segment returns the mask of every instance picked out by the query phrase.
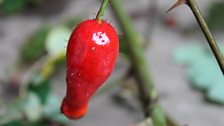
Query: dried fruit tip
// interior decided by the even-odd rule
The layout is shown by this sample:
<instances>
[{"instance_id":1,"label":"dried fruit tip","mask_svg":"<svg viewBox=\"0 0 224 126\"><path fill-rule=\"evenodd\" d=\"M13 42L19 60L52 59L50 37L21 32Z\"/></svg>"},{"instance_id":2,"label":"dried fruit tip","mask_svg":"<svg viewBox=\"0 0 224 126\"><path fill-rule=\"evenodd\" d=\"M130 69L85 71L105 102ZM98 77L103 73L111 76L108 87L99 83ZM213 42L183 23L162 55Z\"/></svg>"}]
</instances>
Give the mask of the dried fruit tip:
<instances>
[{"instance_id":1,"label":"dried fruit tip","mask_svg":"<svg viewBox=\"0 0 224 126\"><path fill-rule=\"evenodd\" d=\"M88 106L87 104L78 109L74 109L71 107L69 107L69 103L68 105L65 99L64 99L62 103L61 111L64 115L70 119L74 119L73 120L82 118L85 114L87 112Z\"/></svg>"}]
</instances>

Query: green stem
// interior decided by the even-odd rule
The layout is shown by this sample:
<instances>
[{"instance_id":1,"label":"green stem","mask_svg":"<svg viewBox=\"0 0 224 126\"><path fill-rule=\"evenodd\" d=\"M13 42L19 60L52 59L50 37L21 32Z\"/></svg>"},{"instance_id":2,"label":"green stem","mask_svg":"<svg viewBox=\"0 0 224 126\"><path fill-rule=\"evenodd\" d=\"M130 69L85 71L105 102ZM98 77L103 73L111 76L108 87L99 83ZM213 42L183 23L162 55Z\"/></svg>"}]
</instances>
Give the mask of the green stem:
<instances>
[{"instance_id":1,"label":"green stem","mask_svg":"<svg viewBox=\"0 0 224 126\"><path fill-rule=\"evenodd\" d=\"M100 9L97 14L96 19L101 23L105 12L107 7L109 3L109 0L103 0L102 4L101 5Z\"/></svg>"},{"instance_id":2,"label":"green stem","mask_svg":"<svg viewBox=\"0 0 224 126\"><path fill-rule=\"evenodd\" d=\"M196 0L187 0L186 4L189 6L195 17L203 32L209 44L210 48L211 48L213 53L214 53L216 59L223 74L224 76L224 62L220 49L219 49L217 44L208 27L198 7L196 2L194 1Z\"/></svg>"},{"instance_id":3,"label":"green stem","mask_svg":"<svg viewBox=\"0 0 224 126\"><path fill-rule=\"evenodd\" d=\"M129 18L126 13L125 14L121 6L121 0L111 0L110 2L114 13L116 16L126 39L127 40L125 44L127 45L130 56L132 62L132 66L134 69L134 75L138 83L138 86L140 94L140 99L141 99L146 118L151 117L153 121L154 126L167 126L166 122L166 118L164 113L161 108L157 100L158 99L157 92L154 87L152 81L148 68L147 63L143 54L144 54L142 47L141 49L140 41L137 36L137 34Z\"/></svg>"},{"instance_id":4,"label":"green stem","mask_svg":"<svg viewBox=\"0 0 224 126\"><path fill-rule=\"evenodd\" d=\"M120 0L113 0L110 2L112 7L113 11L117 18L122 30L127 41L126 40L126 45L127 45L129 50L128 51L131 57L132 65L137 76L139 77L137 77L140 82L140 84L138 84L147 88L140 87L141 91L143 100L147 100L145 102L149 103L151 101L149 100L153 101L152 99L157 99L157 95L154 89L150 75L146 64L145 59L143 55L143 51L140 44L137 34L133 28L133 24L131 23L129 18L124 12L120 5ZM153 94L152 96L152 92L154 92Z\"/></svg>"}]
</instances>

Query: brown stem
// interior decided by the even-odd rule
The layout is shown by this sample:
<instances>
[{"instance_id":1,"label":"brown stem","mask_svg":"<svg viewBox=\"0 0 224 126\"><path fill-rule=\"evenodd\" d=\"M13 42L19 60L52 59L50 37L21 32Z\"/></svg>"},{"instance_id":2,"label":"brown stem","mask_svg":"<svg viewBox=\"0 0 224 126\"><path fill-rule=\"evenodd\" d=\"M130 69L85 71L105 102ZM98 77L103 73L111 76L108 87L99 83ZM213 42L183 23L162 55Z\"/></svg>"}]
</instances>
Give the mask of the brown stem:
<instances>
[{"instance_id":1,"label":"brown stem","mask_svg":"<svg viewBox=\"0 0 224 126\"><path fill-rule=\"evenodd\" d=\"M194 1L196 0L187 0L187 3L186 3L190 8L194 15L204 34L213 53L216 59L223 74L224 76L224 62L223 57L219 48L218 47L218 46L216 42L207 25L198 7L196 2Z\"/></svg>"}]
</instances>

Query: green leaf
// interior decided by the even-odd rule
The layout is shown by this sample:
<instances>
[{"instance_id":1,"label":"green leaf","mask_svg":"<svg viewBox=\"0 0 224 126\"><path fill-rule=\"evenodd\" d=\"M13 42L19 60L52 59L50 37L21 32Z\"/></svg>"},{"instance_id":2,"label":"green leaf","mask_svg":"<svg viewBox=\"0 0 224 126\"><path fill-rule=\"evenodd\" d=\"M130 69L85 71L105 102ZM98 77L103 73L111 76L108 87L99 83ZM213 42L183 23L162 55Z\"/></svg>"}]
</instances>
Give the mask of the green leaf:
<instances>
[{"instance_id":1,"label":"green leaf","mask_svg":"<svg viewBox=\"0 0 224 126\"><path fill-rule=\"evenodd\" d=\"M49 95L51 90L50 79L48 78L44 80L41 79L39 74L35 74L37 75L34 75L33 79L29 85L28 86L28 90L33 92L37 94L38 98L39 97L42 104L45 104L48 96Z\"/></svg>"},{"instance_id":2,"label":"green leaf","mask_svg":"<svg viewBox=\"0 0 224 126\"><path fill-rule=\"evenodd\" d=\"M42 4L45 0L25 0L29 6L34 6Z\"/></svg>"},{"instance_id":3,"label":"green leaf","mask_svg":"<svg viewBox=\"0 0 224 126\"><path fill-rule=\"evenodd\" d=\"M175 51L173 55L174 56L174 60L178 63L182 64L187 65L193 62L199 58L199 59L204 56L204 52L205 50L202 45L198 44L190 44L186 45L182 47L180 47L176 50Z\"/></svg>"},{"instance_id":4,"label":"green leaf","mask_svg":"<svg viewBox=\"0 0 224 126\"><path fill-rule=\"evenodd\" d=\"M58 26L54 28L50 30L50 31L47 37L46 42L46 48L48 52L49 55L53 57L57 57L56 56L66 52L66 50L68 42L71 32L72 31L67 28L68 27L62 26Z\"/></svg>"},{"instance_id":5,"label":"green leaf","mask_svg":"<svg viewBox=\"0 0 224 126\"><path fill-rule=\"evenodd\" d=\"M43 116L44 118L48 118L59 123L66 124L70 123L70 119L69 121L63 114L61 114L60 110L61 102L61 98L59 98L54 95L49 95L47 99L46 103L43 109Z\"/></svg>"},{"instance_id":6,"label":"green leaf","mask_svg":"<svg viewBox=\"0 0 224 126\"><path fill-rule=\"evenodd\" d=\"M0 7L3 12L3 13L7 14L11 14L22 10L25 8L25 3L26 5L25 0L4 0L0 3Z\"/></svg>"},{"instance_id":7,"label":"green leaf","mask_svg":"<svg viewBox=\"0 0 224 126\"><path fill-rule=\"evenodd\" d=\"M21 57L23 62L27 63L32 62L38 59L46 53L45 45L47 34L48 36L49 28L45 26L45 27L42 28L31 37L25 44L21 51Z\"/></svg>"},{"instance_id":8,"label":"green leaf","mask_svg":"<svg viewBox=\"0 0 224 126\"><path fill-rule=\"evenodd\" d=\"M198 89L205 91L207 92L205 94L208 99L209 100L217 103L224 104L224 79L221 71L215 58L213 54L209 48L204 48L199 45L195 44L193 44L194 48L190 47L192 48L187 47L179 48L175 53L176 61L179 61L179 63L188 64L186 65L187 69L187 74L186 74L192 85ZM224 45L220 43L218 44L221 50L221 51L223 55L224 49ZM198 51L195 51L196 48L199 48Z\"/></svg>"},{"instance_id":9,"label":"green leaf","mask_svg":"<svg viewBox=\"0 0 224 126\"><path fill-rule=\"evenodd\" d=\"M48 118L52 120L62 124L66 124L70 123L70 119L69 121L63 114L62 115L60 111L61 101L61 97L60 99L57 97L53 95L49 95L47 99L47 101L43 109L43 114L44 118Z\"/></svg>"},{"instance_id":10,"label":"green leaf","mask_svg":"<svg viewBox=\"0 0 224 126\"><path fill-rule=\"evenodd\" d=\"M45 105L43 109L43 111L44 117L48 117L46 118L53 116L55 116L55 114L59 114L60 112L61 99L60 99L57 97L53 95L49 95L47 98L47 100Z\"/></svg>"},{"instance_id":11,"label":"green leaf","mask_svg":"<svg viewBox=\"0 0 224 126\"><path fill-rule=\"evenodd\" d=\"M14 101L10 104L7 107L6 105L5 111L2 116L1 114L0 117L0 125L9 124L11 124L11 122L14 123L14 121L19 120L23 118L23 108L25 104L26 100L26 98L21 98L19 99Z\"/></svg>"},{"instance_id":12,"label":"green leaf","mask_svg":"<svg viewBox=\"0 0 224 126\"><path fill-rule=\"evenodd\" d=\"M20 120L16 121L13 121L6 124L0 126L23 126L25 125L21 122L23 121L18 121Z\"/></svg>"},{"instance_id":13,"label":"green leaf","mask_svg":"<svg viewBox=\"0 0 224 126\"><path fill-rule=\"evenodd\" d=\"M222 55L224 56L224 44L220 42L219 44L218 42L218 46L220 50Z\"/></svg>"},{"instance_id":14,"label":"green leaf","mask_svg":"<svg viewBox=\"0 0 224 126\"><path fill-rule=\"evenodd\" d=\"M37 121L41 118L42 114L42 106L40 100L36 94L32 92L30 92L29 91L28 96L23 108L24 109L24 113L28 121L32 122Z\"/></svg>"},{"instance_id":15,"label":"green leaf","mask_svg":"<svg viewBox=\"0 0 224 126\"><path fill-rule=\"evenodd\" d=\"M17 121L20 121L25 118L30 121L35 121L39 120L42 114L42 107L39 99L37 95L31 92L27 92L26 94L21 97L20 97L14 101L5 108L5 113L2 113L4 114L0 116L0 125L12 125L18 123ZM25 123L26 122L22 121L21 125L25 125ZM17 124L20 125L20 124L21 123Z\"/></svg>"},{"instance_id":16,"label":"green leaf","mask_svg":"<svg viewBox=\"0 0 224 126\"><path fill-rule=\"evenodd\" d=\"M211 6L209 10L208 20L208 24L212 29L219 30L224 30L224 18L223 14L224 10L224 3L220 1L216 1L218 2L213 2L213 4L211 4Z\"/></svg>"},{"instance_id":17,"label":"green leaf","mask_svg":"<svg viewBox=\"0 0 224 126\"><path fill-rule=\"evenodd\" d=\"M188 78L192 81L193 86L199 89L204 90L208 89L213 80L212 76L217 74L218 71L217 66L218 68L217 63L214 58L206 56L205 56L194 60L189 66L187 70L187 74Z\"/></svg>"},{"instance_id":18,"label":"green leaf","mask_svg":"<svg viewBox=\"0 0 224 126\"><path fill-rule=\"evenodd\" d=\"M211 87L211 90L210 88L207 94L208 99L211 101L218 103L224 104L224 79L221 72L220 71L221 75L218 79L214 81L215 85Z\"/></svg>"}]
</instances>

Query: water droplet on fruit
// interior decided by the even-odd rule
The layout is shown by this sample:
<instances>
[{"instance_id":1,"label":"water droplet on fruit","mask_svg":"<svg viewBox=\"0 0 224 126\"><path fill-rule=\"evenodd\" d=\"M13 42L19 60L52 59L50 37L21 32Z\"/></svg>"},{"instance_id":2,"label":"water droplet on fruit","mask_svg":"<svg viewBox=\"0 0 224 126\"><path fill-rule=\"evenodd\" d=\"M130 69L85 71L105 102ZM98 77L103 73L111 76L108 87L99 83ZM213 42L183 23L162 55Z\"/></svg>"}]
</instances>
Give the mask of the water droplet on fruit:
<instances>
[{"instance_id":1,"label":"water droplet on fruit","mask_svg":"<svg viewBox=\"0 0 224 126\"><path fill-rule=\"evenodd\" d=\"M110 42L110 41L107 35L105 34L107 33L100 32L96 32L98 33L94 33L92 37L92 39L96 44L100 45L104 45Z\"/></svg>"},{"instance_id":2,"label":"water droplet on fruit","mask_svg":"<svg viewBox=\"0 0 224 126\"><path fill-rule=\"evenodd\" d=\"M74 75L74 73L71 73L71 77L75 76Z\"/></svg>"},{"instance_id":3,"label":"water droplet on fruit","mask_svg":"<svg viewBox=\"0 0 224 126\"><path fill-rule=\"evenodd\" d=\"M93 53L95 51L95 47L92 47L91 50Z\"/></svg>"},{"instance_id":4,"label":"water droplet on fruit","mask_svg":"<svg viewBox=\"0 0 224 126\"><path fill-rule=\"evenodd\" d=\"M81 76L81 72L79 72L78 74L79 78Z\"/></svg>"}]
</instances>

